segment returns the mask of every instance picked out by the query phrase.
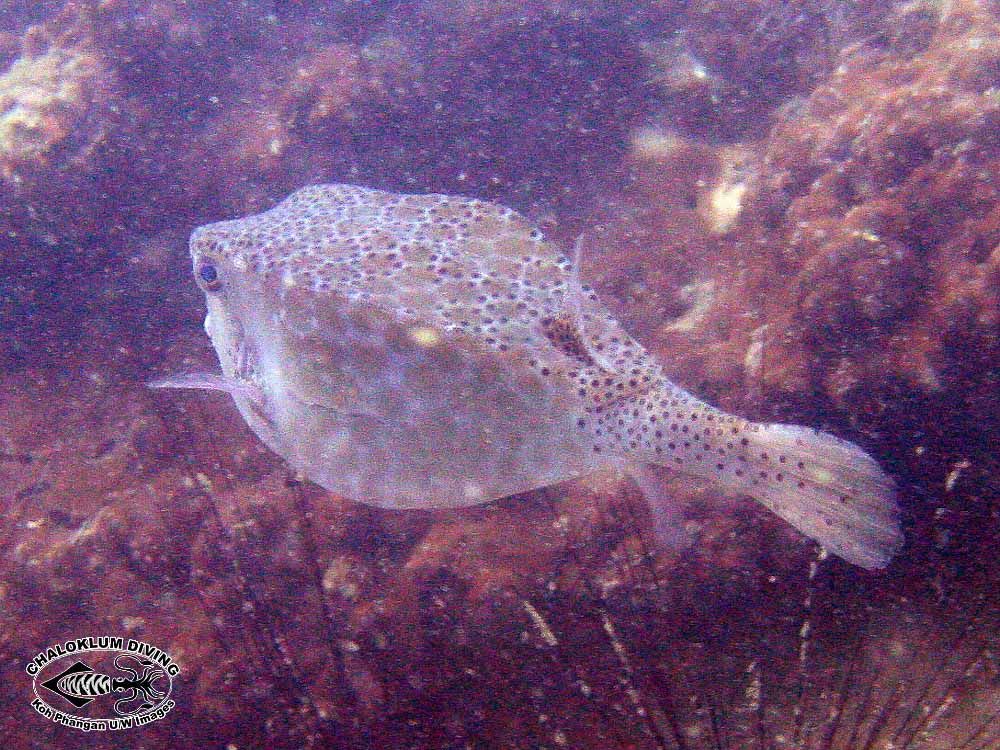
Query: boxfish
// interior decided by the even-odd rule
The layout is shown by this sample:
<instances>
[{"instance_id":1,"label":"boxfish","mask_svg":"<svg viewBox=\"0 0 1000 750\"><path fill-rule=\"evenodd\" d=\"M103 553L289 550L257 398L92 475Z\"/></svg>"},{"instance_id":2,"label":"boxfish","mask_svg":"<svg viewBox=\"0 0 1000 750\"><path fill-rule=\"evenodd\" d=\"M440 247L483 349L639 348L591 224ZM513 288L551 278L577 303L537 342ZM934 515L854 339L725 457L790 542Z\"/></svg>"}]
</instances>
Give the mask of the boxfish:
<instances>
[{"instance_id":1,"label":"boxfish","mask_svg":"<svg viewBox=\"0 0 1000 750\"><path fill-rule=\"evenodd\" d=\"M866 452L851 442L804 426L758 423L716 409L667 379L659 362L621 326L580 277L580 245L565 251L518 212L490 201L436 194L408 195L342 184L302 187L269 211L196 228L189 241L194 278L207 299L205 329L218 356L222 374L188 374L160 379L153 386L215 389L228 393L251 430L296 471L328 490L356 501L381 507L422 509L471 506L613 468L639 477L652 465L708 480L730 493L750 496L835 555L868 570L885 567L903 543L894 482ZM652 490L648 498L655 516L670 499Z\"/></svg>"}]
</instances>

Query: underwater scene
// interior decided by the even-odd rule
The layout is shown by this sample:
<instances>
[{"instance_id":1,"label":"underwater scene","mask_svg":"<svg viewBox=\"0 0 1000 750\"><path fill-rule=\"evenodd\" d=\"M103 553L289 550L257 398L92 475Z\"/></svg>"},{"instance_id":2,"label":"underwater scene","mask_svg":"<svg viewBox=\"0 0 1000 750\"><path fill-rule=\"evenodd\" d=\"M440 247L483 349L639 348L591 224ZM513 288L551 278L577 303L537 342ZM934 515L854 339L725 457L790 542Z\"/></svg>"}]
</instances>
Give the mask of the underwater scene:
<instances>
[{"instance_id":1,"label":"underwater scene","mask_svg":"<svg viewBox=\"0 0 1000 750\"><path fill-rule=\"evenodd\" d=\"M0 747L37 748L760 750L1000 750L1000 5L990 0L797 1L659 0L0 0Z\"/></svg>"}]
</instances>

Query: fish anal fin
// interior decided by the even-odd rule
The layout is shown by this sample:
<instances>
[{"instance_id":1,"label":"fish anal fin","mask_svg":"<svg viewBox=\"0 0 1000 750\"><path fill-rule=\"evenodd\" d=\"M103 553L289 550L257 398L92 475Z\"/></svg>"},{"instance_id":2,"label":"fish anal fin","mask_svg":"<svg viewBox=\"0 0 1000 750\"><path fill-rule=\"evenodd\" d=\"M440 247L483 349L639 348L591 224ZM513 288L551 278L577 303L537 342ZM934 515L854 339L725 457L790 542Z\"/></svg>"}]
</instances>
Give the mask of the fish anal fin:
<instances>
[{"instance_id":1,"label":"fish anal fin","mask_svg":"<svg viewBox=\"0 0 1000 750\"><path fill-rule=\"evenodd\" d=\"M665 550L679 552L689 548L693 542L692 534L687 530L683 510L687 493L682 488L679 481L680 477L666 469L652 464L637 464L626 467L625 471L639 487L646 501L651 516L653 537L660 547Z\"/></svg>"}]
</instances>

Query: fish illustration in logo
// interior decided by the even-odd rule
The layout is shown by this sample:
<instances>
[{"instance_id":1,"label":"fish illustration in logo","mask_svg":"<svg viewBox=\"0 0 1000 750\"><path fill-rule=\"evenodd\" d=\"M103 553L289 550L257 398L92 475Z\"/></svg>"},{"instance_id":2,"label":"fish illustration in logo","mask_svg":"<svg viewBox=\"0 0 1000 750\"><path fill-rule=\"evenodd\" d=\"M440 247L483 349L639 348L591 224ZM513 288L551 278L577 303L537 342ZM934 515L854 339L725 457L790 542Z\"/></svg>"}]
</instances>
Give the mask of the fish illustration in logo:
<instances>
[{"instance_id":1,"label":"fish illustration in logo","mask_svg":"<svg viewBox=\"0 0 1000 750\"><path fill-rule=\"evenodd\" d=\"M58 695L76 708L81 708L101 697L114 694L122 694L113 704L117 714L124 716L140 713L152 707L166 695L154 686L155 681L165 676L164 670L154 663L128 654L119 654L114 661L115 667L129 676L116 677L96 671L82 661L77 661L57 675L41 683L42 687ZM136 668L129 666L126 660L134 662ZM141 698L138 706L129 706Z\"/></svg>"},{"instance_id":2,"label":"fish illustration in logo","mask_svg":"<svg viewBox=\"0 0 1000 750\"><path fill-rule=\"evenodd\" d=\"M331 491L364 503L393 508L466 507L578 477L610 466L639 477L650 464L705 478L734 492L749 495L838 556L865 568L883 568L902 544L894 484L870 456L854 444L803 426L756 423L718 410L672 383L652 355L626 332L579 278L579 261L562 252L517 212L493 203L445 195L403 195L348 185L324 185L302 188L269 212L197 228L190 239L194 276L207 299L206 328L222 365L222 375L184 374L154 382L152 386L215 389L229 393L252 430L296 470ZM649 496L654 518L670 500Z\"/></svg>"}]
</instances>

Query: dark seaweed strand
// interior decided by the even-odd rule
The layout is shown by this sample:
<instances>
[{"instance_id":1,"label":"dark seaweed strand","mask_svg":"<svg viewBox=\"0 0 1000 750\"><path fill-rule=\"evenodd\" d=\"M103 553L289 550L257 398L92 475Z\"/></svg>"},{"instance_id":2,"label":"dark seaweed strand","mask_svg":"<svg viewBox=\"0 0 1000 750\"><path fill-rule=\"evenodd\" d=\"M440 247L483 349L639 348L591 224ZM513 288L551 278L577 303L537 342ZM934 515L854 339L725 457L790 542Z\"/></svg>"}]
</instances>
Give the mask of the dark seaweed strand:
<instances>
[{"instance_id":1,"label":"dark seaweed strand","mask_svg":"<svg viewBox=\"0 0 1000 750\"><path fill-rule=\"evenodd\" d=\"M636 510L637 501L645 504L645 500L637 500L625 499L618 506L623 512L623 521L632 526L635 530L641 552L641 565L624 565L627 576L625 583L656 592L662 588L662 583L656 571L655 564L655 541L650 543L644 530L649 528L649 524L643 522ZM647 571L648 578L632 574L643 568ZM641 487L638 491L641 497Z\"/></svg>"},{"instance_id":2,"label":"dark seaweed strand","mask_svg":"<svg viewBox=\"0 0 1000 750\"><path fill-rule=\"evenodd\" d=\"M183 587L193 592L199 603L202 612L205 618L210 624L214 632L217 645L223 650L228 658L233 661L236 657L230 644L230 638L226 636L221 625L213 615L213 608L209 603L202 588L198 584L196 577L208 579L207 571L202 571L199 575L199 570L195 565L191 565L188 580L179 582ZM206 508L215 502L205 489L196 484L195 493L196 497L200 499ZM185 455L184 459L193 476L195 472L194 464L189 455Z\"/></svg>"},{"instance_id":3,"label":"dark seaweed strand","mask_svg":"<svg viewBox=\"0 0 1000 750\"><path fill-rule=\"evenodd\" d=\"M217 644L230 660L234 660L236 656L230 644L231 640L224 632L222 626L213 615L214 608L209 603L202 588L198 584L196 577L200 575L198 567L193 564L190 567L190 574L187 581L181 584L191 590L197 598L203 614L212 627ZM215 505L214 499L208 491L198 483L194 483L194 494L213 515L217 529L221 529L218 520L218 511ZM192 456L185 451L182 457L192 477L198 472ZM206 417L203 407L199 404L197 408L199 414L202 418ZM202 571L203 576L207 579L207 571Z\"/></svg>"},{"instance_id":4,"label":"dark seaweed strand","mask_svg":"<svg viewBox=\"0 0 1000 750\"><path fill-rule=\"evenodd\" d=\"M643 670L643 679L651 683L654 689L656 706L643 705L646 714L659 724L665 724L655 736L672 739L678 750L693 750L682 730L669 676L661 674L659 669ZM699 707L703 708L708 714L712 742L717 750L724 750L730 747L725 719L726 711L725 707L734 705L741 686L735 683L729 688L727 698L721 702L702 696L697 697ZM654 590L660 589L662 584L655 570L655 556L640 523L633 503L627 502L622 504L629 523L633 524L640 541L640 547L643 553L640 566L629 566L628 583L643 582L641 577L630 575L639 567L648 569L649 580ZM766 731L763 716L763 700L757 702L755 714L759 747L773 747L766 738ZM585 578L589 596L595 603L600 601L591 581ZM760 677L759 667L755 669L755 676ZM611 613L607 613L609 622Z\"/></svg>"},{"instance_id":5,"label":"dark seaweed strand","mask_svg":"<svg viewBox=\"0 0 1000 750\"><path fill-rule=\"evenodd\" d=\"M833 741L836 736L846 712L850 695L852 691L853 680L859 663L860 653L860 648L851 648L850 657L846 668L841 676L840 685L837 695L837 702L836 713L819 747L824 748L833 748Z\"/></svg>"},{"instance_id":6,"label":"dark seaweed strand","mask_svg":"<svg viewBox=\"0 0 1000 750\"><path fill-rule=\"evenodd\" d=\"M919 717L905 741L908 747L928 727L936 716L943 715L941 709L946 709L945 702L960 680L984 657L989 646L973 647L973 654L962 661L959 668L951 667L961 656L966 642L980 633L975 626L986 608L986 601L981 601L977 608L962 624L954 638L945 647L943 653L947 654L941 669L933 671L917 697L912 713L890 740L894 743L903 735L913 718ZM920 716L919 706L926 702L933 691L941 694L933 701L938 704L937 709ZM940 675L945 675L948 682L939 691L932 690ZM987 722L1000 718L999 708ZM983 627L983 632L990 632L989 625Z\"/></svg>"},{"instance_id":7,"label":"dark seaweed strand","mask_svg":"<svg viewBox=\"0 0 1000 750\"><path fill-rule=\"evenodd\" d=\"M669 685L657 672L653 670L649 679L656 687L658 705L668 724L673 739L678 750L688 750L688 746L685 740L678 718L678 713L672 690Z\"/></svg>"},{"instance_id":8,"label":"dark seaweed strand","mask_svg":"<svg viewBox=\"0 0 1000 750\"><path fill-rule=\"evenodd\" d=\"M624 644L616 636L617 630L607 608L602 604L590 578L585 575L580 575L586 595L597 612L600 628L607 636L612 652L624 668L622 681L629 696L635 695L639 696L639 705L642 709L641 716L649 734L656 744L658 750L688 750L675 716L668 712L663 712L645 702L645 693L635 687L633 670ZM570 555L579 570L585 570L575 539L569 539L567 547ZM663 730L658 719L660 715L669 724L674 745L669 747L666 743L668 736Z\"/></svg>"},{"instance_id":9,"label":"dark seaweed strand","mask_svg":"<svg viewBox=\"0 0 1000 750\"><path fill-rule=\"evenodd\" d=\"M908 672L919 660L917 652L888 669L863 664L861 645L873 638L861 629L844 669L836 680L836 711L825 727L805 732L805 706L810 702L809 663L800 668L796 698L802 714L796 717L796 747L812 747L822 750L838 748L857 750L877 750L888 728L899 721L905 707L906 718L890 740L898 747L914 750L924 746L920 733L933 726L937 719L947 716L947 700L949 695L987 653L985 645L969 655L968 642L991 630L982 620L983 604L966 617L955 635L941 650L948 655L929 679L923 681L915 700L906 695L904 685L895 678ZM968 735L951 750L990 750L997 745L999 710L968 729ZM730 747L725 721L726 707L734 704L733 700L718 702L709 698L705 706L710 741L716 750ZM671 740L678 750L689 750L690 746L683 735L670 701L670 688L664 684L659 693L660 714L671 729L658 737ZM774 748L764 713L764 680L761 680L761 695L756 712L756 747ZM805 619L812 609L810 598L815 596L815 584L811 584L804 605ZM926 715L919 709L930 699L938 706ZM591 599L599 601L590 581L585 579ZM610 620L606 607L601 614ZM858 625L871 621L870 615ZM842 734L849 729L849 737Z\"/></svg>"},{"instance_id":10,"label":"dark seaweed strand","mask_svg":"<svg viewBox=\"0 0 1000 750\"><path fill-rule=\"evenodd\" d=\"M593 682L586 679L588 675L580 670L577 663L567 651L560 640L558 644L549 650L551 663L560 667L565 671L571 671L580 681ZM629 744L629 738L619 726L620 720L615 716L598 700L592 700L592 705L604 720L605 729L614 736L619 746L624 747ZM576 551L576 546L573 540L568 540L567 549L569 561L576 565L578 569L582 569L581 560ZM539 490L539 496L543 498L550 510L554 511L555 507L549 495L550 488L546 487ZM561 561L556 561L557 571Z\"/></svg>"},{"instance_id":11,"label":"dark seaweed strand","mask_svg":"<svg viewBox=\"0 0 1000 750\"><path fill-rule=\"evenodd\" d=\"M878 670L873 667L870 669L866 669L864 673L873 672L870 680L866 679L863 694L859 699L852 704L848 698L844 703L845 711L850 708L854 708L853 719L851 726L851 733L845 746L851 748L858 748L860 744L860 731L868 715L865 710L866 706L872 705L872 696L875 690L879 675ZM912 654L906 662L906 666L912 664L914 657Z\"/></svg>"},{"instance_id":12,"label":"dark seaweed strand","mask_svg":"<svg viewBox=\"0 0 1000 750\"><path fill-rule=\"evenodd\" d=\"M33 456L28 453L18 453L0 452L0 463L9 462L16 463L22 465L27 465L31 464L33 460Z\"/></svg>"},{"instance_id":13,"label":"dark seaweed strand","mask_svg":"<svg viewBox=\"0 0 1000 750\"><path fill-rule=\"evenodd\" d=\"M986 719L974 733L960 746L955 750L990 750L1000 745L1000 708L999 710ZM997 724L997 730L990 736L987 735L990 725L995 723ZM975 745L971 745L974 742L980 743Z\"/></svg>"},{"instance_id":14,"label":"dark seaweed strand","mask_svg":"<svg viewBox=\"0 0 1000 750\"><path fill-rule=\"evenodd\" d=\"M758 696L755 713L756 724L758 739L758 745L761 750L773 750L773 744L768 738L766 717L764 713L764 708L765 702L764 697L766 686L763 674L757 666L760 689L760 695Z\"/></svg>"},{"instance_id":15,"label":"dark seaweed strand","mask_svg":"<svg viewBox=\"0 0 1000 750\"><path fill-rule=\"evenodd\" d=\"M880 709L876 715L868 711L880 678L906 672L917 660L915 652L902 664L895 667L892 673L880 671L877 667L858 670L861 648L854 648L839 681L836 711L832 722L828 724L817 747L826 750L839 747L861 750L874 750L883 746L878 740L895 716L898 721L901 705L906 697L900 690L900 682L895 679L889 701L879 700ZM969 650L962 645L975 634L990 631L989 627L973 627L983 608L982 604L959 628L958 634L947 643L941 651L950 654L922 685L905 719L888 741L895 747L916 749L924 745L918 736L947 712L946 700L957 684L984 656L988 649L984 646L956 666L955 662ZM990 727L1000 719L1000 708L971 730L966 739L951 750L988 750L995 739ZM852 731L845 744L836 742L841 730L849 725ZM926 714L920 709L931 697L938 708ZM864 684L866 689L859 695L853 686ZM948 684L939 685L941 675L945 675ZM873 722L865 732L865 723L873 718ZM858 646L866 639L859 636Z\"/></svg>"},{"instance_id":16,"label":"dark seaweed strand","mask_svg":"<svg viewBox=\"0 0 1000 750\"><path fill-rule=\"evenodd\" d=\"M641 550L641 565L637 566L627 564L623 566L627 572L625 579L628 585L648 586L655 592L661 589L662 583L656 571L654 545L647 541L647 536L643 531L644 527L648 528L648 524L641 523L636 511L635 502L624 501L618 506L623 512L625 522L632 525L636 532ZM645 670L645 678L655 686L658 707L646 707L646 713L652 716L660 715L669 728L671 737L679 750L687 750L687 744L677 718L676 710L671 697L672 693L666 681L662 679L658 670ZM588 596L596 601L596 592L587 578ZM640 568L646 568L649 580L643 580L645 576L633 575Z\"/></svg>"},{"instance_id":17,"label":"dark seaweed strand","mask_svg":"<svg viewBox=\"0 0 1000 750\"><path fill-rule=\"evenodd\" d=\"M15 537L14 531L21 525L29 502L37 493L40 488L44 488L44 480L33 474L31 482L13 494L11 503L5 506L0 514L0 539L8 540L8 544L12 544ZM34 462L34 457L28 454L16 454L2 453L3 459L12 461L24 466L28 466L34 463L36 469L41 468L40 464ZM13 580L11 574L16 556L12 555L3 555L4 564L0 568L3 580Z\"/></svg>"},{"instance_id":18,"label":"dark seaweed strand","mask_svg":"<svg viewBox=\"0 0 1000 750\"><path fill-rule=\"evenodd\" d=\"M747 687L746 680L734 680L728 690L723 700L717 701L709 694L705 708L709 716L709 727L712 731L713 739L717 750L722 750L736 746L730 743L728 725L731 729L732 722L727 722L726 717L735 713L732 709L737 705L739 694L745 694ZM760 675L758 667L752 663L753 669L744 669L742 674L752 680L756 677L759 681ZM703 696L698 696L698 702L702 705ZM738 733L738 728L732 731Z\"/></svg>"},{"instance_id":19,"label":"dark seaweed strand","mask_svg":"<svg viewBox=\"0 0 1000 750\"><path fill-rule=\"evenodd\" d=\"M277 686L284 684L285 680L279 669L275 668L275 658L265 653L272 648L257 636L259 632L256 613L262 609L262 603L246 582L236 557L234 540L222 518L213 494L203 489L199 494L205 501L217 535L224 542L220 546L225 550L230 569L239 586L240 597L253 603L252 614L241 609L240 619L248 623L250 627L239 627L241 640L250 652L252 663L255 667L268 674ZM223 643L228 638L220 633L220 639ZM200 600L205 603L205 596L199 596ZM231 653L230 649L226 648L227 653ZM206 615L211 613L206 609ZM218 626L215 631L219 633Z\"/></svg>"},{"instance_id":20,"label":"dark seaweed strand","mask_svg":"<svg viewBox=\"0 0 1000 750\"><path fill-rule=\"evenodd\" d=\"M894 688L889 701L877 701L873 699L877 692L880 677L884 677L888 674L871 665L858 669L865 636L859 636L852 651L852 656L843 675L839 694L837 715L828 730L819 748L826 750L839 746L860 750L871 750L871 745L896 709L898 702L896 695L898 685ZM897 670L907 671L915 660L915 654L911 654ZM843 727L851 729L846 742L835 743ZM867 710L877 702L879 706L877 714ZM865 725L870 719L872 723L866 732ZM854 687L864 685L860 693Z\"/></svg>"},{"instance_id":21,"label":"dark seaweed strand","mask_svg":"<svg viewBox=\"0 0 1000 750\"><path fill-rule=\"evenodd\" d=\"M329 654L334 666L335 676L339 687L348 688L343 652L336 645L341 640L338 631L338 623L342 631L344 624L342 620L338 622L323 586L323 574L318 561L318 552L315 542L315 532L311 518L315 514L302 483L291 477L286 483L292 490L295 501L295 507L302 525L302 539L305 557L309 559L311 576L322 610Z\"/></svg>"},{"instance_id":22,"label":"dark seaweed strand","mask_svg":"<svg viewBox=\"0 0 1000 750\"><path fill-rule=\"evenodd\" d=\"M880 703L880 709L869 726L864 744L859 750L873 750L875 741L898 712L905 693L901 688L901 681L897 679L894 683L888 700ZM862 714L856 726L860 729L868 715ZM880 675L875 673L872 680L873 686L877 681ZM916 660L914 655L907 663L911 664Z\"/></svg>"},{"instance_id":23,"label":"dark seaweed strand","mask_svg":"<svg viewBox=\"0 0 1000 750\"><path fill-rule=\"evenodd\" d=\"M277 684L282 684L287 695L296 697L309 708L312 715L314 727L322 727L318 737L311 731L305 734L306 747L315 747L319 738L321 747L338 747L329 743L336 739L350 738L349 727L335 718L327 718L323 716L313 700L308 688L289 652L286 641L281 635L274 617L268 615L265 601L260 597L243 570L240 558L242 554L248 556L249 550L238 544L234 544L233 567L242 590L254 604L251 618L256 626L263 628L269 638L272 652L277 655L284 670L278 671ZM272 675L275 673L273 658L270 663ZM258 611L264 613L258 616Z\"/></svg>"},{"instance_id":24,"label":"dark seaweed strand","mask_svg":"<svg viewBox=\"0 0 1000 750\"><path fill-rule=\"evenodd\" d=\"M930 729L930 723L938 716L943 716L947 709L945 702L959 680L986 657L989 647L984 645L963 667L954 678L943 695L939 709L922 719L919 728L915 730L912 736L918 739L920 733L926 728ZM997 729L993 736L1000 740L1000 707L997 707L990 716L983 720L979 728L972 732L968 738L956 750L960 750L976 740L977 735L985 735L990 725L995 724Z\"/></svg>"},{"instance_id":25,"label":"dark seaweed strand","mask_svg":"<svg viewBox=\"0 0 1000 750\"><path fill-rule=\"evenodd\" d=\"M225 540L229 552L228 559L242 598L253 603L248 618L253 626L250 630L251 644L257 654L260 664L264 666L275 685L280 685L291 707L297 699L307 706L314 718L313 725L319 727L334 725L334 732L322 731L323 747L337 747L336 740L349 736L348 727L335 720L323 718L288 651L286 644L279 634L274 619L264 614L269 610L246 575L241 557L247 551L230 532L223 519L213 494L206 491L208 506L220 537ZM315 746L316 739L313 732L307 732L304 739L307 747ZM295 733L286 713L281 713L282 720L290 730L289 734ZM269 642L261 637L261 630L266 631ZM216 454L216 463L221 466L221 457Z\"/></svg>"},{"instance_id":26,"label":"dark seaweed strand","mask_svg":"<svg viewBox=\"0 0 1000 750\"><path fill-rule=\"evenodd\" d=\"M907 717L892 737L893 742L902 737L913 718L919 715L921 705L930 698L940 674L948 674L955 655L965 638L968 625L966 622L944 648L943 652L947 654L941 669L930 672L930 676L923 680L921 688ZM861 750L870 750L881 732L886 728L892 715L897 712L905 696L901 683L898 679L894 685L888 702L884 704L870 730L865 744ZM936 711L932 711L915 725L913 729L903 741L903 747L910 747L912 742ZM944 689L944 696L955 684L954 680ZM915 651L908 663L912 663L916 657ZM970 618L970 622L977 616L980 609ZM964 672L968 664L960 672Z\"/></svg>"},{"instance_id":27,"label":"dark seaweed strand","mask_svg":"<svg viewBox=\"0 0 1000 750\"><path fill-rule=\"evenodd\" d=\"M229 565L240 587L241 598L253 601L255 613L261 610L261 603L247 585L235 556L235 541L222 517L213 493L198 484L197 495L203 499L214 524L217 536L224 543L220 546L226 551ZM252 652L256 666L268 672L278 685L282 683L282 676L274 668L273 659L264 655L268 648L258 639L245 637L248 632L253 636L259 632L254 628L241 628L239 628L242 641ZM197 473L197 468L192 457L186 454L185 460L193 475ZM208 421L208 416L201 404L197 403L194 407L201 419ZM249 620L254 624L255 617L241 610L240 620ZM216 625L216 631L223 643L230 639L226 636L220 633L220 629ZM200 592L199 599L205 605L206 599ZM206 608L206 613L213 622L210 612ZM192 575L197 568L192 565ZM225 651L232 653L227 646ZM191 584L198 588L193 580ZM216 455L217 463L220 458Z\"/></svg>"},{"instance_id":28,"label":"dark seaweed strand","mask_svg":"<svg viewBox=\"0 0 1000 750\"><path fill-rule=\"evenodd\" d=\"M681 728L671 686L658 669L645 671L644 677L654 685L657 707L645 707L650 716L661 716L669 728L671 737L679 750L688 750L689 746ZM655 559L654 546L647 541L647 536L643 531L644 524L640 523L633 503L623 503L622 506L639 539L642 556L642 566L626 566L629 573L628 583L642 582L638 576L633 578L632 573L640 567L646 568L652 589L656 591L662 588L662 583L655 569ZM713 704L706 707L709 712L712 725L714 742L719 750L726 748L724 727L717 719L717 707ZM732 685L727 705L735 703L735 696L739 689L737 685ZM597 601L597 596L588 578L586 581L591 599Z\"/></svg>"},{"instance_id":29,"label":"dark seaweed strand","mask_svg":"<svg viewBox=\"0 0 1000 750\"><path fill-rule=\"evenodd\" d=\"M220 624L212 614L213 610L200 586L196 582L195 577L196 573L193 569L191 576L185 584L194 594L199 602L202 612L211 625L215 635L216 642L230 660L237 658L229 643L230 639L224 633Z\"/></svg>"},{"instance_id":30,"label":"dark seaweed strand","mask_svg":"<svg viewBox=\"0 0 1000 750\"><path fill-rule=\"evenodd\" d=\"M230 567L238 586L240 597L253 604L246 616L252 626L248 629L240 628L244 632L249 631L249 639L244 637L244 643L251 645L257 655L258 664L263 666L275 685L279 686L291 704L297 699L306 703L317 718L320 719L318 708L312 703L304 684L277 633L273 622L263 613L267 611L266 603L261 599L243 571L243 566L240 556L246 552L226 526L214 498L210 493L206 493L210 499L210 508L218 534L225 539ZM262 630L267 632L269 641L261 637Z\"/></svg>"},{"instance_id":31,"label":"dark seaweed strand","mask_svg":"<svg viewBox=\"0 0 1000 750\"><path fill-rule=\"evenodd\" d=\"M656 744L657 750L689 750L685 742L675 717L661 711L655 706L651 706L645 698L645 693L635 685L635 673L625 645L617 635L617 630L609 612L602 602L589 577L585 575L580 576L588 598L597 612L602 631L607 635L611 649L622 668L623 683L630 701L643 710L639 714L650 736ZM567 538L567 549L579 571L585 570L575 539ZM673 746L667 744L668 737L657 718L661 716L666 720L670 728L673 741ZM555 505L547 491L542 491L541 495L546 499L549 509L555 511Z\"/></svg>"},{"instance_id":32,"label":"dark seaweed strand","mask_svg":"<svg viewBox=\"0 0 1000 750\"><path fill-rule=\"evenodd\" d=\"M707 707L709 718L709 724L712 734L714 750L724 750L724 745L721 731L717 708L714 701L710 699Z\"/></svg>"},{"instance_id":33,"label":"dark seaweed strand","mask_svg":"<svg viewBox=\"0 0 1000 750\"><path fill-rule=\"evenodd\" d=\"M635 677L639 676L645 681L649 677L638 675L630 657L626 645L618 635L618 631L609 611L594 587L591 579L587 576L580 576L589 598L597 611L601 621L602 630L606 633L611 648L623 670L624 682L631 690L628 694L638 696L637 707L642 709L642 716L649 732L656 742L659 750L668 750L666 743L668 737L674 741L676 750L688 750L688 746L671 705L665 712L662 705L653 705L647 700L646 693L637 686ZM571 549L579 568L583 569L577 554L577 546L571 544ZM652 579L657 588L659 583L654 571L650 571ZM644 556L644 560L651 566L651 558ZM662 725L663 721L668 725L669 735ZM661 682L657 679L653 681L659 689ZM634 519L630 509L627 514ZM643 541L644 550L648 549Z\"/></svg>"}]
</instances>

